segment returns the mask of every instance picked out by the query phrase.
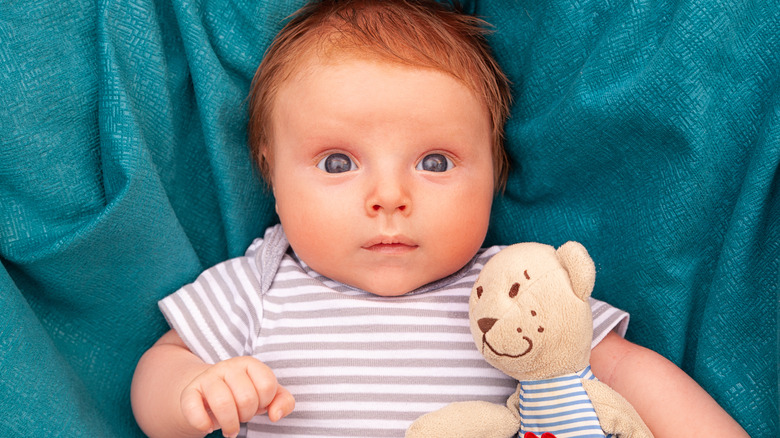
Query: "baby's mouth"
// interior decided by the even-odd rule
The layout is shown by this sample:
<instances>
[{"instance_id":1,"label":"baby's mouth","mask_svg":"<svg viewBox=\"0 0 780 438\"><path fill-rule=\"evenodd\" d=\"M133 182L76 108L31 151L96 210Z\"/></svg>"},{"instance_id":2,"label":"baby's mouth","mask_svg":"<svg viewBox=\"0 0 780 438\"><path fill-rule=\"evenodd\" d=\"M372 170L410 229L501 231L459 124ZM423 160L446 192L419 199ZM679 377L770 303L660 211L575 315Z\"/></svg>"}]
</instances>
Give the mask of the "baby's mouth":
<instances>
[{"instance_id":1,"label":"baby's mouth","mask_svg":"<svg viewBox=\"0 0 780 438\"><path fill-rule=\"evenodd\" d=\"M482 342L483 344L483 355L485 346L496 355L504 357L514 358L518 358L523 356L531 351L533 347L533 343L531 339L523 335L523 339L527 342L528 346L526 350L516 355L509 354L500 352L493 348L493 346L487 341L486 334L483 334Z\"/></svg>"},{"instance_id":2,"label":"baby's mouth","mask_svg":"<svg viewBox=\"0 0 780 438\"><path fill-rule=\"evenodd\" d=\"M419 247L412 240L402 236L381 236L371 240L361 247L364 249L373 252L387 254L403 254L412 251Z\"/></svg>"},{"instance_id":3,"label":"baby's mouth","mask_svg":"<svg viewBox=\"0 0 780 438\"><path fill-rule=\"evenodd\" d=\"M365 246L362 248L370 251L379 253L392 254L400 254L410 252L418 247L415 245L409 245L401 243L390 243L386 244L382 243L378 243L367 247Z\"/></svg>"}]
</instances>

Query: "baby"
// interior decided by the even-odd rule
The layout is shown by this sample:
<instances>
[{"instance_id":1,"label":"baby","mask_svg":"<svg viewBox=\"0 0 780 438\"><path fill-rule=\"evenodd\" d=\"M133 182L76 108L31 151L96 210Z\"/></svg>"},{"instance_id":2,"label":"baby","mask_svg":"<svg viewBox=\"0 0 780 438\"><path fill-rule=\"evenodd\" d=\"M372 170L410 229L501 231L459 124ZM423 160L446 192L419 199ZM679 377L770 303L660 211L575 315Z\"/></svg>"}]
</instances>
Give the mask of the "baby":
<instances>
[{"instance_id":1,"label":"baby","mask_svg":"<svg viewBox=\"0 0 780 438\"><path fill-rule=\"evenodd\" d=\"M281 224L268 229L242 256L216 265L159 304L172 328L140 359L132 385L132 405L139 425L150 437L201 436L221 427L224 436L282 434L289 436L401 436L415 418L454 401L479 399L501 404L516 389L516 382L487 364L475 347L468 326L468 295L478 272L499 247L480 249L487 231L493 197L507 178L507 160L501 142L510 99L508 82L489 52L483 22L432 1L317 1L300 10L274 40L258 70L251 90L250 145L264 178L273 191ZM679 422L654 415L667 412L645 382L648 374L667 379L658 389L693 390L692 406L702 406L728 426L738 427L692 380L656 354L623 340L628 315L594 299L593 372L633 402L651 428L694 423L680 414Z\"/></svg>"}]
</instances>

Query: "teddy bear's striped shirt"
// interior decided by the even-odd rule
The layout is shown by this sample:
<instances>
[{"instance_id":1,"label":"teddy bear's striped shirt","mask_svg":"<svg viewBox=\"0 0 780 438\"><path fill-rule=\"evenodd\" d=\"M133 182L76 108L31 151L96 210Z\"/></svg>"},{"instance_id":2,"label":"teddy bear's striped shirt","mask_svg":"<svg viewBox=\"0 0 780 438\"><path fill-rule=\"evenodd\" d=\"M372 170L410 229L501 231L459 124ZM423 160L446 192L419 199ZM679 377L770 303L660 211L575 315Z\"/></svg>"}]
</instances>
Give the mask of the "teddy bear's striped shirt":
<instances>
[{"instance_id":1,"label":"teddy bear's striped shirt","mask_svg":"<svg viewBox=\"0 0 780 438\"><path fill-rule=\"evenodd\" d=\"M595 379L589 365L584 371L548 379L532 381L521 381L518 388L519 402L519 410L522 421L522 426L519 436L523 437L526 432L532 432L541 436L544 432L550 432L557 438L605 438L592 404L582 384L582 380Z\"/></svg>"},{"instance_id":2,"label":"teddy bear's striped shirt","mask_svg":"<svg viewBox=\"0 0 780 438\"><path fill-rule=\"evenodd\" d=\"M241 432L248 436L317 436L402 437L406 428L419 416L455 401L484 400L504 405L518 383L490 366L476 348L469 328L468 303L471 288L484 263L501 248L495 247L481 251L469 264L456 274L405 296L391 298L375 296L322 277L304 264L289 249L279 226L270 229L250 246L245 256L229 260L207 270L195 281L159 303L164 315L193 352L209 364L239 355L254 355L273 369L278 379L297 399L294 413L276 423L269 422L266 416L256 416ZM594 344L615 327L624 334L628 315L604 303L593 300Z\"/></svg>"}]
</instances>

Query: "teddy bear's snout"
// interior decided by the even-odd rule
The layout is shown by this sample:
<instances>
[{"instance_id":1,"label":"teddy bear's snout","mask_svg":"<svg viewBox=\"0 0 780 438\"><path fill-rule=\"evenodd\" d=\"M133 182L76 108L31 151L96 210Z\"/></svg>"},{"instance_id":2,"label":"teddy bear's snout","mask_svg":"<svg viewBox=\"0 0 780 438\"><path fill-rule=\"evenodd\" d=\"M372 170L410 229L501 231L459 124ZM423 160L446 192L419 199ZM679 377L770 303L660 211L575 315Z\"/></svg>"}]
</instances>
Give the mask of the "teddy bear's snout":
<instances>
[{"instance_id":1,"label":"teddy bear's snout","mask_svg":"<svg viewBox=\"0 0 780 438\"><path fill-rule=\"evenodd\" d=\"M483 333L487 333L494 325L498 320L494 318L482 318L478 320L478 325L480 329Z\"/></svg>"}]
</instances>

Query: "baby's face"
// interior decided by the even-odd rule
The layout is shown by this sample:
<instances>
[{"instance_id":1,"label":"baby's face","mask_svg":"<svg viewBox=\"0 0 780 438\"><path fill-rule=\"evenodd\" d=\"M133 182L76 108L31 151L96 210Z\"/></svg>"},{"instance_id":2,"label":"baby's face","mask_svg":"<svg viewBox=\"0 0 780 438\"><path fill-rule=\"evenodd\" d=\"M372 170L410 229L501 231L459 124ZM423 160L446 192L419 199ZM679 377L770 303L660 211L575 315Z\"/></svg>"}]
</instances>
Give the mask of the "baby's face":
<instances>
[{"instance_id":1,"label":"baby's face","mask_svg":"<svg viewBox=\"0 0 780 438\"><path fill-rule=\"evenodd\" d=\"M491 128L487 109L465 85L445 73L384 62L349 58L333 62L312 61L282 85L276 98L272 122L271 173L278 214L292 247L304 262L324 276L381 296L397 296L458 271L476 254L486 236L494 187L491 148Z\"/></svg>"}]
</instances>

